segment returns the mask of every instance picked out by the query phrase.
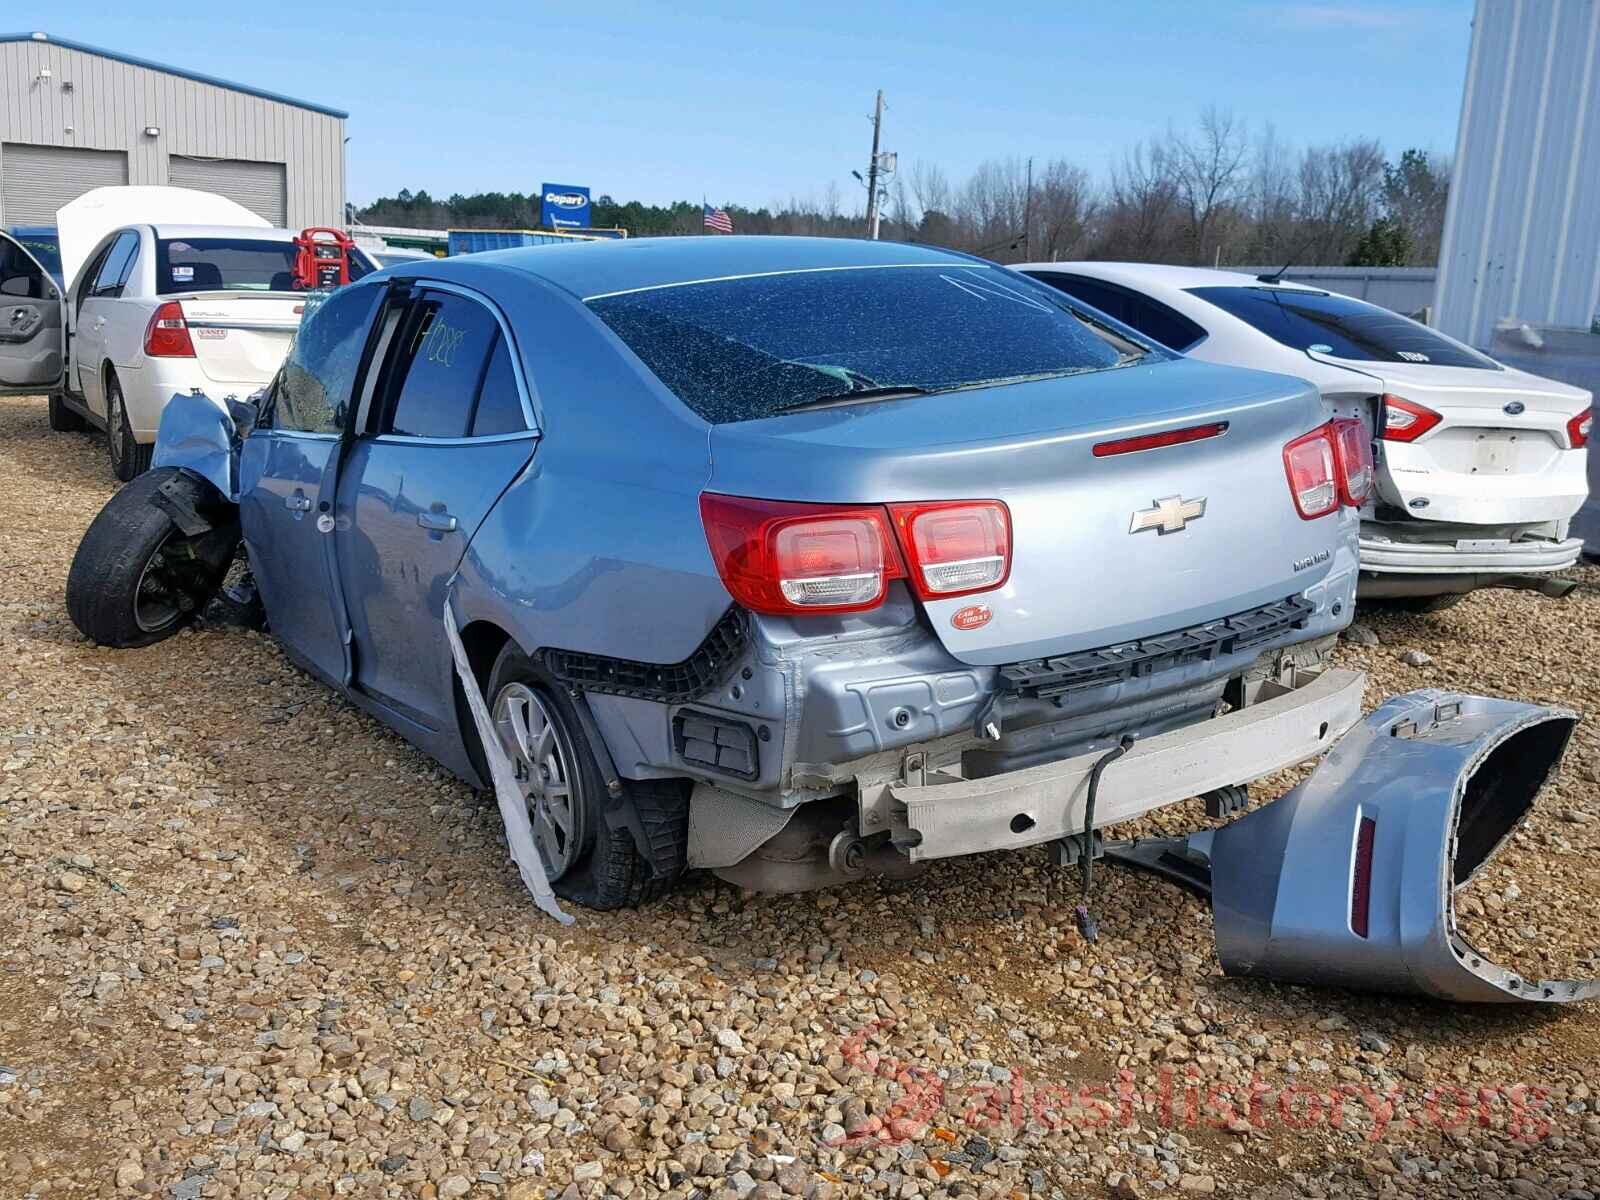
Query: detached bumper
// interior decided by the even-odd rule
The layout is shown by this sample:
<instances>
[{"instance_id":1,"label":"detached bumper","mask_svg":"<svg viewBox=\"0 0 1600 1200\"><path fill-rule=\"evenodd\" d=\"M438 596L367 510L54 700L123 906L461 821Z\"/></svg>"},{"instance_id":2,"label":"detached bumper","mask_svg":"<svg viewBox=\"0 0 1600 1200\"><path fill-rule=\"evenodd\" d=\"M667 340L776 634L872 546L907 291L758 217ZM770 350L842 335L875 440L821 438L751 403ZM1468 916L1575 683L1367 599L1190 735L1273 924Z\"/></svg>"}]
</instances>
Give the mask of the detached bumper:
<instances>
[{"instance_id":1,"label":"detached bumper","mask_svg":"<svg viewBox=\"0 0 1600 1200\"><path fill-rule=\"evenodd\" d=\"M1453 895L1495 854L1530 812L1537 793L1558 764L1578 718L1569 710L1427 689L1393 698L1344 739L1313 775L1282 798L1214 831L1107 847L1107 858L1151 869L1212 894L1219 960L1228 974L1267 977L1290 982L1417 993L1459 1002L1578 1001L1600 995L1600 981L1528 979L1491 962L1459 934Z\"/></svg>"},{"instance_id":2,"label":"detached bumper","mask_svg":"<svg viewBox=\"0 0 1600 1200\"><path fill-rule=\"evenodd\" d=\"M1577 562L1583 549L1583 539L1546 540L1468 539L1437 543L1403 542L1363 537L1359 541L1360 567L1363 572L1411 575L1519 574L1558 571L1571 567Z\"/></svg>"},{"instance_id":3,"label":"detached bumper","mask_svg":"<svg viewBox=\"0 0 1600 1200\"><path fill-rule=\"evenodd\" d=\"M1096 806L1096 827L1128 820L1156 808L1232 784L1242 783L1322 754L1359 719L1365 677L1360 672L1329 670L1310 678L1307 683L1224 716L1137 742L1126 754L1103 770ZM1104 752L1094 753L972 781L930 772L919 782L895 782L886 787L888 803L877 806L914 861L1035 845L1082 833L1091 770Z\"/></svg>"}]
</instances>

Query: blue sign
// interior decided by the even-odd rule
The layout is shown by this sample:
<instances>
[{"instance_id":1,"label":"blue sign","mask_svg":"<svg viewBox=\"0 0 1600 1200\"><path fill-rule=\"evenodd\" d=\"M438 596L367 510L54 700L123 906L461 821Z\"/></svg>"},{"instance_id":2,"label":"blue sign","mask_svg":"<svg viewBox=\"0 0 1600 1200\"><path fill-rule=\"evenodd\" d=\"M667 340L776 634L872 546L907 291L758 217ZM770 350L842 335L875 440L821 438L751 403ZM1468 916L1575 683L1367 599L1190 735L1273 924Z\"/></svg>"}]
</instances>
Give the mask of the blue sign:
<instances>
[{"instance_id":1,"label":"blue sign","mask_svg":"<svg viewBox=\"0 0 1600 1200\"><path fill-rule=\"evenodd\" d=\"M590 196L588 187L569 186L545 183L542 187L540 224L545 228L558 229L589 228L591 222L590 211Z\"/></svg>"}]
</instances>

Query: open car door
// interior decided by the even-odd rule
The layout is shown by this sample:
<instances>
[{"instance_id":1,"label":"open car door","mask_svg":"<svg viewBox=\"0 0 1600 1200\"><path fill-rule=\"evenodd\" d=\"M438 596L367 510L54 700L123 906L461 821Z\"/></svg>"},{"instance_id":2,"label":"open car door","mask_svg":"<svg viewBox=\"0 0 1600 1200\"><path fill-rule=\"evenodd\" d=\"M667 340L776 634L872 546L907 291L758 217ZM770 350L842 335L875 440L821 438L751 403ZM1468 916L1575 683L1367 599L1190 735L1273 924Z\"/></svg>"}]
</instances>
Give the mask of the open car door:
<instances>
[{"instance_id":1,"label":"open car door","mask_svg":"<svg viewBox=\"0 0 1600 1200\"><path fill-rule=\"evenodd\" d=\"M60 290L53 278L17 240L0 232L0 394L37 394L51 392L61 387L65 357L65 307Z\"/></svg>"}]
</instances>

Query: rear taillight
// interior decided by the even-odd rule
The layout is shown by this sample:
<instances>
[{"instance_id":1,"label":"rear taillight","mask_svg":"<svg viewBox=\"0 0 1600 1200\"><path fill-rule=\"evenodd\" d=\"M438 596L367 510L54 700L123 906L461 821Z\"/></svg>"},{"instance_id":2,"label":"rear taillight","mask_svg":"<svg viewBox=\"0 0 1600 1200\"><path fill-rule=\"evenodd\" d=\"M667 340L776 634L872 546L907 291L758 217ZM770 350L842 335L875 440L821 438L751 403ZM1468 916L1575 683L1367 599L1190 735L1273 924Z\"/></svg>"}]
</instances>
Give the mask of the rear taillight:
<instances>
[{"instance_id":1,"label":"rear taillight","mask_svg":"<svg viewBox=\"0 0 1600 1200\"><path fill-rule=\"evenodd\" d=\"M1315 519L1335 511L1339 506L1340 500L1336 475L1334 442L1331 433L1331 425L1324 425L1288 443L1282 451L1293 503L1302 519Z\"/></svg>"},{"instance_id":2,"label":"rear taillight","mask_svg":"<svg viewBox=\"0 0 1600 1200\"><path fill-rule=\"evenodd\" d=\"M1375 471L1370 437L1361 421L1353 418L1338 418L1331 422L1330 431L1334 448L1341 503L1358 508L1365 503L1372 490Z\"/></svg>"},{"instance_id":3,"label":"rear taillight","mask_svg":"<svg viewBox=\"0 0 1600 1200\"><path fill-rule=\"evenodd\" d=\"M1593 416L1593 408L1584 410L1576 415L1567 422L1566 428L1571 448L1581 448L1587 445L1592 432Z\"/></svg>"},{"instance_id":4,"label":"rear taillight","mask_svg":"<svg viewBox=\"0 0 1600 1200\"><path fill-rule=\"evenodd\" d=\"M851 612L874 608L884 600L888 580L903 575L884 513L880 507L845 507L760 500L706 493L701 495L701 511L707 539L721 578L736 602L753 611L774 614Z\"/></svg>"},{"instance_id":5,"label":"rear taillight","mask_svg":"<svg viewBox=\"0 0 1600 1200\"><path fill-rule=\"evenodd\" d=\"M889 506L901 547L905 551L912 585L922 599L947 598L993 589L1003 584L1009 575L1011 537L1009 512L1003 503L988 500L894 505Z\"/></svg>"},{"instance_id":6,"label":"rear taillight","mask_svg":"<svg viewBox=\"0 0 1600 1200\"><path fill-rule=\"evenodd\" d=\"M1393 395L1386 394L1381 397L1380 408L1379 437L1384 440L1398 442L1412 442L1439 424L1443 419L1440 414L1426 407Z\"/></svg>"},{"instance_id":7,"label":"rear taillight","mask_svg":"<svg viewBox=\"0 0 1600 1200\"><path fill-rule=\"evenodd\" d=\"M146 330L144 352L149 357L195 357L195 352L181 305L176 302L166 302L161 305L152 316Z\"/></svg>"},{"instance_id":8,"label":"rear taillight","mask_svg":"<svg viewBox=\"0 0 1600 1200\"><path fill-rule=\"evenodd\" d=\"M895 504L890 506L839 506L756 499L705 493L701 496L702 521L718 573L735 601L752 611L771 614L834 613L867 610L882 604L890 580L909 576L912 587L922 599L940 599L995 589L1008 579L1011 561L1010 512L997 500Z\"/></svg>"}]
</instances>

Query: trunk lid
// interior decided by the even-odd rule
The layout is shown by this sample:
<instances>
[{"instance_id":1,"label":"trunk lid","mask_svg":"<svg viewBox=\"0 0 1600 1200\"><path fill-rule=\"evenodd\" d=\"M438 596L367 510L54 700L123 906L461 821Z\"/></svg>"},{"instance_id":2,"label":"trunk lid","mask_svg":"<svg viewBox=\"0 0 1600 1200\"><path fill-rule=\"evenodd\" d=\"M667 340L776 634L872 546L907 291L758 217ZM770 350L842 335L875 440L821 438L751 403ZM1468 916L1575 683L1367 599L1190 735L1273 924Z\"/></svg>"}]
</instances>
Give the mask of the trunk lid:
<instances>
[{"instance_id":1,"label":"trunk lid","mask_svg":"<svg viewBox=\"0 0 1600 1200\"><path fill-rule=\"evenodd\" d=\"M1377 497L1418 520L1501 526L1565 520L1577 510L1587 493L1583 451L1569 448L1566 423L1592 402L1585 390L1513 369L1493 370L1417 364L1365 363L1359 369L1375 377L1377 389L1431 409L1443 419L1413 443L1376 441Z\"/></svg>"},{"instance_id":2,"label":"trunk lid","mask_svg":"<svg viewBox=\"0 0 1600 1200\"><path fill-rule=\"evenodd\" d=\"M1325 422L1329 415L1313 387L1287 377L1182 359L1052 380L847 406L712 427L710 491L768 499L844 503L998 498L1010 508L1013 567L1006 585L991 592L924 603L931 625L951 653L968 664L989 665L1110 645L1230 615L1302 592L1326 577L1340 543L1354 541L1355 518L1347 508L1311 522L1300 519L1291 502L1282 454L1285 443ZM1100 441L1226 420L1227 433L1201 441L1096 459L1090 451ZM1170 497L1204 504L1204 513L1167 534L1152 528L1130 533L1135 517ZM989 607L993 616L978 628L958 628L955 614L975 603Z\"/></svg>"},{"instance_id":3,"label":"trunk lid","mask_svg":"<svg viewBox=\"0 0 1600 1200\"><path fill-rule=\"evenodd\" d=\"M305 293L220 291L181 294L173 297L182 307L199 367L208 379L217 384L259 386L266 385L286 357L306 304Z\"/></svg>"}]
</instances>

